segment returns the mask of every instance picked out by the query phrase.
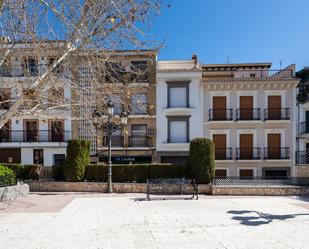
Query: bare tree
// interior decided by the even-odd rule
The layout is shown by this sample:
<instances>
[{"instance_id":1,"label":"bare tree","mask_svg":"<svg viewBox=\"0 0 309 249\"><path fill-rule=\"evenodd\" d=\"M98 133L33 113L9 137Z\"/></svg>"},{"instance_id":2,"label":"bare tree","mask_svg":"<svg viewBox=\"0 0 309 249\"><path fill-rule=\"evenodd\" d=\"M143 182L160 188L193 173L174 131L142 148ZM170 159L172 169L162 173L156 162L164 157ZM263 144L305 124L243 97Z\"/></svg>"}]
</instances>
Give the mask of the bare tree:
<instances>
[{"instance_id":1,"label":"bare tree","mask_svg":"<svg viewBox=\"0 0 309 249\"><path fill-rule=\"evenodd\" d=\"M21 0L7 0L3 2L0 20L0 27L2 38L0 42L0 64L2 77L8 76L9 80L0 83L0 105L4 106L0 120L0 129L12 116L28 114L46 116L53 115L58 118L63 111L54 112L57 110L69 110L75 106L92 106L102 103L97 100L105 100L116 88L105 85L102 89L102 82L108 81L124 84L127 71L123 69L126 60L114 56L115 50L126 50L135 51L138 55L141 49L152 47L158 47L145 31L149 26L153 17L160 13L160 0ZM131 67L131 76L142 77L148 73L139 66L135 69ZM125 96L125 92L132 91L123 85L121 97ZM63 94L68 87L71 95L69 99ZM81 96L95 96L95 97L80 99L81 92L88 93ZM10 95L6 91L7 87L11 89ZM80 80L84 77L88 77L86 81ZM91 81L91 85L88 85L87 81Z\"/></svg>"}]
</instances>

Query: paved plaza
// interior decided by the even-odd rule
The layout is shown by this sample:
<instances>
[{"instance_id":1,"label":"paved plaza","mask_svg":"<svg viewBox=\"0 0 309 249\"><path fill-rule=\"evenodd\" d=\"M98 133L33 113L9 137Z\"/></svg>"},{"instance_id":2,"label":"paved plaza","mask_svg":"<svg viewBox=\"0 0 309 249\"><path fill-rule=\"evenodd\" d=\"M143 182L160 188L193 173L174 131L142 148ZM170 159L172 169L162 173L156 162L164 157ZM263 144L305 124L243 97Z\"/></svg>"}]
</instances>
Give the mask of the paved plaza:
<instances>
[{"instance_id":1,"label":"paved plaza","mask_svg":"<svg viewBox=\"0 0 309 249\"><path fill-rule=\"evenodd\" d=\"M309 248L309 199L296 197L225 197L203 196L197 201L180 200L158 201L139 201L145 195L127 195L51 193L33 194L28 198L22 198L10 203L0 203L0 249L7 249L19 248L28 249L100 249L163 248L173 249L186 248L201 248L205 249L220 248L241 248L245 249L278 248Z\"/></svg>"}]
</instances>

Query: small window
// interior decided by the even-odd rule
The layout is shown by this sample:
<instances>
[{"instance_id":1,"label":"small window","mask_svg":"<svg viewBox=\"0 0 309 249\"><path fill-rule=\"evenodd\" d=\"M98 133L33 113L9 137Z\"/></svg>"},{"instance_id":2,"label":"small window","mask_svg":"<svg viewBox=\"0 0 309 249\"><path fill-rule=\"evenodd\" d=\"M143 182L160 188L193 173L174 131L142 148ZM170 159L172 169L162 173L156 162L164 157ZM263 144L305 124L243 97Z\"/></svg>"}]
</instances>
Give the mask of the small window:
<instances>
[{"instance_id":1,"label":"small window","mask_svg":"<svg viewBox=\"0 0 309 249\"><path fill-rule=\"evenodd\" d=\"M250 73L250 78L256 78L256 74L254 73Z\"/></svg>"},{"instance_id":2,"label":"small window","mask_svg":"<svg viewBox=\"0 0 309 249\"><path fill-rule=\"evenodd\" d=\"M253 169L240 169L239 173L239 177L242 179L252 179L253 177Z\"/></svg>"},{"instance_id":3,"label":"small window","mask_svg":"<svg viewBox=\"0 0 309 249\"><path fill-rule=\"evenodd\" d=\"M55 75L56 74L59 74L63 72L63 68L59 63L54 70ZM50 67L51 66L56 62L56 58L55 57L51 57L48 59L48 63Z\"/></svg>"},{"instance_id":4,"label":"small window","mask_svg":"<svg viewBox=\"0 0 309 249\"><path fill-rule=\"evenodd\" d=\"M119 94L114 94L116 95L111 95L107 97L107 100L112 102L114 106L114 114L119 114L123 111L121 98Z\"/></svg>"},{"instance_id":5,"label":"small window","mask_svg":"<svg viewBox=\"0 0 309 249\"><path fill-rule=\"evenodd\" d=\"M24 59L24 63L23 65L24 71L27 76L38 76L39 73L38 68L37 60L36 59L32 57L29 57Z\"/></svg>"},{"instance_id":6,"label":"small window","mask_svg":"<svg viewBox=\"0 0 309 249\"><path fill-rule=\"evenodd\" d=\"M142 115L143 114L147 114L147 106L148 108L147 99L147 94L143 93L134 93L133 95L132 93L131 106L132 104L131 108L132 114Z\"/></svg>"},{"instance_id":7,"label":"small window","mask_svg":"<svg viewBox=\"0 0 309 249\"><path fill-rule=\"evenodd\" d=\"M126 74L126 70L124 66L120 63L115 61L116 62L112 62L106 62L105 63L101 69L104 80L107 83L123 83L124 81L124 75Z\"/></svg>"},{"instance_id":8,"label":"small window","mask_svg":"<svg viewBox=\"0 0 309 249\"><path fill-rule=\"evenodd\" d=\"M130 73L131 77L130 78L131 82L149 82L149 76L147 64L147 61L132 61L131 64L131 69Z\"/></svg>"},{"instance_id":9,"label":"small window","mask_svg":"<svg viewBox=\"0 0 309 249\"><path fill-rule=\"evenodd\" d=\"M33 152L33 163L37 165L44 165L44 150L42 149L34 149Z\"/></svg>"},{"instance_id":10,"label":"small window","mask_svg":"<svg viewBox=\"0 0 309 249\"><path fill-rule=\"evenodd\" d=\"M215 172L215 177L218 177L223 178L227 177L227 170L225 169L216 169Z\"/></svg>"},{"instance_id":11,"label":"small window","mask_svg":"<svg viewBox=\"0 0 309 249\"><path fill-rule=\"evenodd\" d=\"M169 118L168 125L168 143L188 143L189 141L189 121L187 117L181 118L183 117L172 117L174 118Z\"/></svg>"}]
</instances>

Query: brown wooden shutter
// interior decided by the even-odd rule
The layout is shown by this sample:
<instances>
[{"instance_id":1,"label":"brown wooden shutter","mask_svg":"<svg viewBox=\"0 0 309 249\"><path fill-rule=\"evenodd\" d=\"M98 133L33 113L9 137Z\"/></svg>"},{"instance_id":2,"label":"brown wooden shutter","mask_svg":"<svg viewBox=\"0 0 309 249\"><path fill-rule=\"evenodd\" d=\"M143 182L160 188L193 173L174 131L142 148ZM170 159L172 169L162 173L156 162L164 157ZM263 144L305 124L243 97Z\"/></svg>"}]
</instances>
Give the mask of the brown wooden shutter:
<instances>
[{"instance_id":1,"label":"brown wooden shutter","mask_svg":"<svg viewBox=\"0 0 309 249\"><path fill-rule=\"evenodd\" d=\"M267 147L268 153L268 158L271 159L280 159L280 154L281 138L281 134L268 134L268 149Z\"/></svg>"},{"instance_id":2,"label":"brown wooden shutter","mask_svg":"<svg viewBox=\"0 0 309 249\"><path fill-rule=\"evenodd\" d=\"M253 170L251 169L240 169L239 174L240 178L246 178L244 179L249 178L253 178Z\"/></svg>"},{"instance_id":3,"label":"brown wooden shutter","mask_svg":"<svg viewBox=\"0 0 309 249\"><path fill-rule=\"evenodd\" d=\"M253 134L240 134L240 159L252 159L253 157Z\"/></svg>"},{"instance_id":4,"label":"brown wooden shutter","mask_svg":"<svg viewBox=\"0 0 309 249\"><path fill-rule=\"evenodd\" d=\"M253 96L240 96L240 120L252 120L253 118Z\"/></svg>"},{"instance_id":5,"label":"brown wooden shutter","mask_svg":"<svg viewBox=\"0 0 309 249\"><path fill-rule=\"evenodd\" d=\"M280 120L281 118L281 96L268 96L268 119L271 120Z\"/></svg>"},{"instance_id":6,"label":"brown wooden shutter","mask_svg":"<svg viewBox=\"0 0 309 249\"><path fill-rule=\"evenodd\" d=\"M219 169L215 170L215 177L220 177L225 178L227 175L227 171L224 169Z\"/></svg>"},{"instance_id":7,"label":"brown wooden shutter","mask_svg":"<svg viewBox=\"0 0 309 249\"><path fill-rule=\"evenodd\" d=\"M216 120L226 120L226 97L224 96L214 96L213 99L213 119Z\"/></svg>"},{"instance_id":8,"label":"brown wooden shutter","mask_svg":"<svg viewBox=\"0 0 309 249\"><path fill-rule=\"evenodd\" d=\"M226 159L226 135L224 134L214 134L213 137L213 141L215 145L215 158L218 160L222 160Z\"/></svg>"}]
</instances>

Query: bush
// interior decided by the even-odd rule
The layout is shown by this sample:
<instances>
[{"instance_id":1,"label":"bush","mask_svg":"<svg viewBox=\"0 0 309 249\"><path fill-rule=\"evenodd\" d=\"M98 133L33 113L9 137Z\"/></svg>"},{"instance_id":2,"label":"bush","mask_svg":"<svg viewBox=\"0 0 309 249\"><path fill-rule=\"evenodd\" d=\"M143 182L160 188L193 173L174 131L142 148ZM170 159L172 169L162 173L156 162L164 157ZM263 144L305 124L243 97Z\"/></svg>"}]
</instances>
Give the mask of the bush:
<instances>
[{"instance_id":1,"label":"bush","mask_svg":"<svg viewBox=\"0 0 309 249\"><path fill-rule=\"evenodd\" d=\"M9 169L9 168L2 165L0 165L0 186L8 186L16 184L16 176L13 171L14 170Z\"/></svg>"},{"instance_id":2,"label":"bush","mask_svg":"<svg viewBox=\"0 0 309 249\"><path fill-rule=\"evenodd\" d=\"M187 167L182 165L164 164L133 164L129 165L119 164L113 164L112 169L114 182L136 182L143 183L147 182L147 178L173 178L188 177ZM106 182L108 174L108 165L87 165L85 172L85 180L90 181L101 181Z\"/></svg>"},{"instance_id":3,"label":"bush","mask_svg":"<svg viewBox=\"0 0 309 249\"><path fill-rule=\"evenodd\" d=\"M68 143L67 150L67 154L65 162L64 171L65 179L68 181L79 181L83 179L84 177L85 169L88 164L90 164L90 145L89 141L83 140L69 140Z\"/></svg>"},{"instance_id":4,"label":"bush","mask_svg":"<svg viewBox=\"0 0 309 249\"><path fill-rule=\"evenodd\" d=\"M28 180L26 179L38 180L39 178L39 171L42 166L40 165L30 165L12 164L2 164L12 170L15 174L17 179L20 180Z\"/></svg>"},{"instance_id":5,"label":"bush","mask_svg":"<svg viewBox=\"0 0 309 249\"><path fill-rule=\"evenodd\" d=\"M215 169L215 148L213 143L210 139L204 138L198 138L190 141L190 146L189 159L188 164L191 170L191 175L195 179L197 183L206 183L206 184L210 183L214 175Z\"/></svg>"}]
</instances>

